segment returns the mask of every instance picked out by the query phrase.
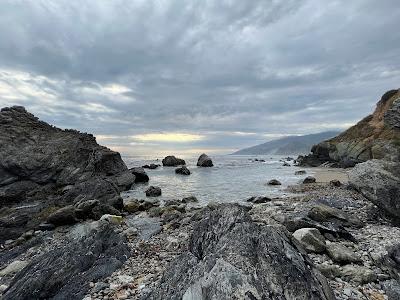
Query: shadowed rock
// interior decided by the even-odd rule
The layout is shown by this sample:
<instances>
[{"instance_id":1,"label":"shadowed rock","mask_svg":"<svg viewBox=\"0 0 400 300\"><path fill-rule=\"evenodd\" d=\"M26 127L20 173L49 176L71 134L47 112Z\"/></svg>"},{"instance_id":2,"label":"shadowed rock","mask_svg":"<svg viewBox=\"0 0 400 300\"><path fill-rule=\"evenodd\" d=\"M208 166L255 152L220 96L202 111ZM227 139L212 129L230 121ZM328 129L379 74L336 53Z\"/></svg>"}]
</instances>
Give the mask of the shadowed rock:
<instances>
[{"instance_id":1,"label":"shadowed rock","mask_svg":"<svg viewBox=\"0 0 400 300\"><path fill-rule=\"evenodd\" d=\"M145 299L236 299L335 299L323 276L309 265L306 257L299 253L283 227L260 225L253 222L244 208L234 204L218 205L203 215L202 219L195 227L190 240L189 249L170 264L157 286Z\"/></svg>"},{"instance_id":2,"label":"shadowed rock","mask_svg":"<svg viewBox=\"0 0 400 300\"><path fill-rule=\"evenodd\" d=\"M198 158L197 166L202 167L212 167L213 165L213 163L210 157L207 156L209 155L203 154Z\"/></svg>"},{"instance_id":3,"label":"shadowed rock","mask_svg":"<svg viewBox=\"0 0 400 300\"><path fill-rule=\"evenodd\" d=\"M37 257L15 276L8 289L3 296L3 300L19 299L23 300L38 299L82 299L89 289L89 282L97 281L108 276L116 269L122 265L130 255L129 249L124 238L115 232L110 224L103 222L99 222L93 228L78 230L81 227L89 227L85 223L75 230L83 235L72 238L65 243L64 246L43 254Z\"/></svg>"},{"instance_id":4,"label":"shadowed rock","mask_svg":"<svg viewBox=\"0 0 400 300\"><path fill-rule=\"evenodd\" d=\"M174 156L166 156L162 161L163 166L171 166L186 165L185 160L177 158Z\"/></svg>"}]
</instances>

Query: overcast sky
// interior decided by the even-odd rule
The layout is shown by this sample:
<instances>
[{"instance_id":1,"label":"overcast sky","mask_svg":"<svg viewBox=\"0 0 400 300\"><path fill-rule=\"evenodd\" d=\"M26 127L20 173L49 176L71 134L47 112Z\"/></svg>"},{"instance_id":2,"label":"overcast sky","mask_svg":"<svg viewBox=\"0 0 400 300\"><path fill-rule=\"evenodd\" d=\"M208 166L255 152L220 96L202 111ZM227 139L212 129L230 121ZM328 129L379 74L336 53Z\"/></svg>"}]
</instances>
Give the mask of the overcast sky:
<instances>
[{"instance_id":1,"label":"overcast sky","mask_svg":"<svg viewBox=\"0 0 400 300\"><path fill-rule=\"evenodd\" d=\"M284 135L313 133L334 129L343 130L371 112L380 96L387 90L400 87L400 0L379 0L323 1L319 0L187 1L116 0L112 1L72 0L45 1L41 0L1 0L0 11L0 106L22 105L42 119L62 128L73 128L95 134L99 142L127 154L200 153L226 153Z\"/></svg>"}]
</instances>

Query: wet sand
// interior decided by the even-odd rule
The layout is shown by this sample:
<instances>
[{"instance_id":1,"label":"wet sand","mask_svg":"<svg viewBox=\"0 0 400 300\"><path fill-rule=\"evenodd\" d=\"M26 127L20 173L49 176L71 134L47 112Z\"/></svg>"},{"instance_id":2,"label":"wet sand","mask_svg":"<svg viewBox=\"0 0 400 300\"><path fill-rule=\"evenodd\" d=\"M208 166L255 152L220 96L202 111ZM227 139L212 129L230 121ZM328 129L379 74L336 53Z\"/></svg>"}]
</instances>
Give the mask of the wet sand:
<instances>
[{"instance_id":1,"label":"wet sand","mask_svg":"<svg viewBox=\"0 0 400 300\"><path fill-rule=\"evenodd\" d=\"M343 183L348 183L348 176L347 171L343 169L329 168L320 169L316 170L314 177L316 178L317 182L326 183L331 181L332 180L338 180Z\"/></svg>"}]
</instances>

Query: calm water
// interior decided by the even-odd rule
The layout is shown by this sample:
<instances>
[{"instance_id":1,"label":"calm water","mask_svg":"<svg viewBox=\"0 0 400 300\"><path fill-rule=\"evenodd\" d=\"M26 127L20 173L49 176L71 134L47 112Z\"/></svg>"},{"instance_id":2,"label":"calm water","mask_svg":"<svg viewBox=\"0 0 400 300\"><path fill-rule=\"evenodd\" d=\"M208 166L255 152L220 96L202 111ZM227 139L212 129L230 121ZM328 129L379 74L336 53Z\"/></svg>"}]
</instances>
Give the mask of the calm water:
<instances>
[{"instance_id":1,"label":"calm water","mask_svg":"<svg viewBox=\"0 0 400 300\"><path fill-rule=\"evenodd\" d=\"M283 191L288 185L296 184L307 176L313 173L309 168L306 175L298 176L294 175L295 171L301 169L293 166L284 167L282 162L283 156L212 156L214 167L210 168L200 168L196 166L197 161L197 157L183 157L186 161L187 167L191 170L191 175L186 176L175 174L175 167L160 167L154 170L145 169L150 178L149 183L135 185L133 189L123 194L123 197L145 198L144 192L150 185L159 186L162 190L162 196L158 199L180 199L187 196L193 195L197 197L202 204L212 201L217 202L235 202L244 201L252 196L285 196L289 195ZM139 157L123 157L128 167L139 166L152 163L161 164L161 157L158 162L154 158ZM270 179L278 179L283 185L276 187L266 185ZM266 162L254 162L250 160L255 158L264 159Z\"/></svg>"}]
</instances>

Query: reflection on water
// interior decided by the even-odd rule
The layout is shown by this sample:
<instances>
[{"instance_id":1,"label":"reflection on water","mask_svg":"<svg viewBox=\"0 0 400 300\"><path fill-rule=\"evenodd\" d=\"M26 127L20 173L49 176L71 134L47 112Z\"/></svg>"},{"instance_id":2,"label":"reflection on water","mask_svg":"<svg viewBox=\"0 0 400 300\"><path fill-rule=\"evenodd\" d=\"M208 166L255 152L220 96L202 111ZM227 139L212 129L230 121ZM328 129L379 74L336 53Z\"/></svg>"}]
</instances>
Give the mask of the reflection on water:
<instances>
[{"instance_id":1,"label":"reflection on water","mask_svg":"<svg viewBox=\"0 0 400 300\"><path fill-rule=\"evenodd\" d=\"M191 175L187 176L175 174L175 167L160 167L154 170L145 169L151 179L148 184L137 184L129 191L123 194L123 197L129 196L141 199L145 197L144 191L151 185L158 186L162 188L162 196L158 199L180 199L187 196L193 195L197 197L201 203L206 203L211 201L218 202L236 202L245 200L252 196L260 196L281 197L287 195L283 190L289 185L295 184L312 173L307 169L308 174L299 176L293 175L299 168L294 166L284 167L281 160L284 156L212 156L214 167L210 168L201 168L196 166L197 161L197 157L183 157L186 161L187 167L191 170ZM139 156L122 157L129 167L138 166L151 163L162 164L160 158L157 162L154 158ZM265 183L274 178L280 180L283 186L269 186ZM253 158L264 159L265 162L252 161Z\"/></svg>"}]
</instances>

